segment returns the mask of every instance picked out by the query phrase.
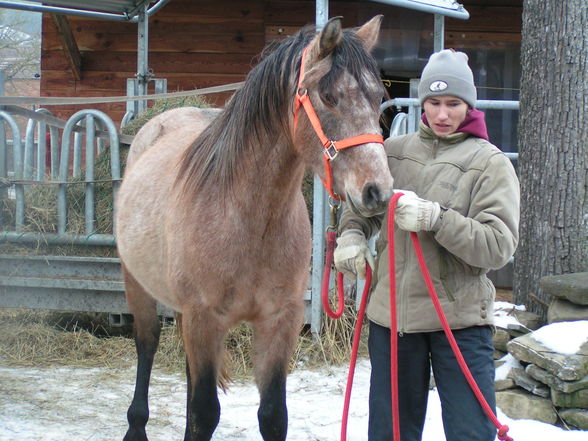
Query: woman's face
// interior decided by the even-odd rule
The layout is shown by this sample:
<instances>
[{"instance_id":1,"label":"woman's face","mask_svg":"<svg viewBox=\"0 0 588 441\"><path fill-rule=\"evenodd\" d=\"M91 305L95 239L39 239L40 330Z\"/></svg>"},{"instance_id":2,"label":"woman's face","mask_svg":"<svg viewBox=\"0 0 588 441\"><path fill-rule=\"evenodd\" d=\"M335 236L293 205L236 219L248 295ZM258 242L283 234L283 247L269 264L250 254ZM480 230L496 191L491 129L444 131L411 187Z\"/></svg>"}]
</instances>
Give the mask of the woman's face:
<instances>
[{"instance_id":1,"label":"woman's face","mask_svg":"<svg viewBox=\"0 0 588 441\"><path fill-rule=\"evenodd\" d=\"M447 136L455 132L466 117L468 109L468 104L461 99L454 96L444 96L431 97L425 100L423 107L430 127L436 135L440 137Z\"/></svg>"}]
</instances>

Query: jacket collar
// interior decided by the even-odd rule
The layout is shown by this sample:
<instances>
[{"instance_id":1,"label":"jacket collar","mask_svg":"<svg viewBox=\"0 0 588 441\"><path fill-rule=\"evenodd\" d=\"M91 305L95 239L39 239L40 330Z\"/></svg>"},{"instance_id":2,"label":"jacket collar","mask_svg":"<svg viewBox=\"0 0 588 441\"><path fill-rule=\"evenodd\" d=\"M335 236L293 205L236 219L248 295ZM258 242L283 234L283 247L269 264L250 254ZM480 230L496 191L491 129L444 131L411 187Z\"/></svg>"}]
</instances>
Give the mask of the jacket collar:
<instances>
[{"instance_id":1,"label":"jacket collar","mask_svg":"<svg viewBox=\"0 0 588 441\"><path fill-rule=\"evenodd\" d=\"M470 109L467 114L465 119L455 132L450 135L443 137L437 137L429 126L425 113L421 115L420 131L422 136L429 138L438 138L450 144L462 141L470 135L489 141L486 124L484 118L484 113L476 109Z\"/></svg>"}]
</instances>

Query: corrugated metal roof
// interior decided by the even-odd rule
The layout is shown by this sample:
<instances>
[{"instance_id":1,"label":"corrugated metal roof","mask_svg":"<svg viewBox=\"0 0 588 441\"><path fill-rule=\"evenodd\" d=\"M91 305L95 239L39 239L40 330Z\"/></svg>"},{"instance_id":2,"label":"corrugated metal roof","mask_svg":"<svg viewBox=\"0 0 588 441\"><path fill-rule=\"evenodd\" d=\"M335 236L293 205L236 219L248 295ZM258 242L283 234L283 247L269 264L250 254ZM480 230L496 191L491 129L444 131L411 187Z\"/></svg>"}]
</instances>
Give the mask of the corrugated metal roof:
<instances>
[{"instance_id":1,"label":"corrugated metal roof","mask_svg":"<svg viewBox=\"0 0 588 441\"><path fill-rule=\"evenodd\" d=\"M373 0L373 1L390 5L411 9L418 10L422 12L431 13L461 19L469 19L469 14L461 4L454 0Z\"/></svg>"},{"instance_id":2,"label":"corrugated metal roof","mask_svg":"<svg viewBox=\"0 0 588 441\"><path fill-rule=\"evenodd\" d=\"M0 8L18 9L39 12L45 12L69 15L75 15L117 20L135 20L139 10L147 5L150 9L146 12L149 15L153 14L170 0L24 0L0 0Z\"/></svg>"},{"instance_id":3,"label":"corrugated metal roof","mask_svg":"<svg viewBox=\"0 0 588 441\"><path fill-rule=\"evenodd\" d=\"M34 3L42 3L46 5L76 9L80 9L92 11L114 13L124 14L125 13L131 13L137 9L137 7L145 3L151 3L151 0L28 0Z\"/></svg>"}]
</instances>

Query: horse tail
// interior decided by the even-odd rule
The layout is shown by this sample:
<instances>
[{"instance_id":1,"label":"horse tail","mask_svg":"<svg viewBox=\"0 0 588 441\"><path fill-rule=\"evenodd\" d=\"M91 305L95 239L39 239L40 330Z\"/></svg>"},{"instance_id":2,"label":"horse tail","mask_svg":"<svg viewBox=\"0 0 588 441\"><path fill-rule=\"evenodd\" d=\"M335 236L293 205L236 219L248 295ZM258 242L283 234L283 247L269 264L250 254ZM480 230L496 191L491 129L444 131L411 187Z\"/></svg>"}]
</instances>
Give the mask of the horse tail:
<instances>
[{"instance_id":1,"label":"horse tail","mask_svg":"<svg viewBox=\"0 0 588 441\"><path fill-rule=\"evenodd\" d=\"M229 363L230 359L230 355L226 349L223 351L223 355L217 379L217 385L221 388L223 392L227 392L231 383L232 383L232 379L228 370L226 367Z\"/></svg>"},{"instance_id":2,"label":"horse tail","mask_svg":"<svg viewBox=\"0 0 588 441\"><path fill-rule=\"evenodd\" d=\"M226 366L230 364L230 356L227 350L225 349L220 360L219 364L219 368L217 374L217 385L223 392L227 392L232 381L230 374ZM177 331L180 341L183 347L182 326L182 314L176 311L175 315L176 325Z\"/></svg>"}]
</instances>

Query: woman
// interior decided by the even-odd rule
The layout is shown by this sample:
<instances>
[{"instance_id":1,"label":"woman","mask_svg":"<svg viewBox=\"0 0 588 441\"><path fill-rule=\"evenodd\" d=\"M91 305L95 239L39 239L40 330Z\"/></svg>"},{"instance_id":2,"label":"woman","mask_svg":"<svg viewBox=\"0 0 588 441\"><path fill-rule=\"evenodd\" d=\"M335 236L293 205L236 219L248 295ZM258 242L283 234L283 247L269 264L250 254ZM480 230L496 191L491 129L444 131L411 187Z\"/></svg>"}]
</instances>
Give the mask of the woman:
<instances>
[{"instance_id":1,"label":"woman","mask_svg":"<svg viewBox=\"0 0 588 441\"><path fill-rule=\"evenodd\" d=\"M398 201L395 217L395 239L398 329L400 430L402 441L421 440L432 368L441 401L446 441L493 441L497 431L480 406L460 370L430 299L412 246L409 232L417 232L434 285L452 330L469 368L490 406L495 407L492 331L495 290L485 273L505 265L514 252L518 241L519 203L519 184L513 167L505 155L489 142L483 113L475 109L476 90L466 54L445 49L432 55L422 73L419 89L419 99L424 110L418 132L386 140L385 146L395 184L404 194ZM374 441L392 440L390 381L390 325L387 223L386 217L364 218L346 208L342 216L335 258L336 268L350 276L365 277L365 261L373 262L366 240L380 232L376 244L377 256L367 313L370 323L369 350L372 369L370 387L368 440Z\"/></svg>"}]
</instances>

